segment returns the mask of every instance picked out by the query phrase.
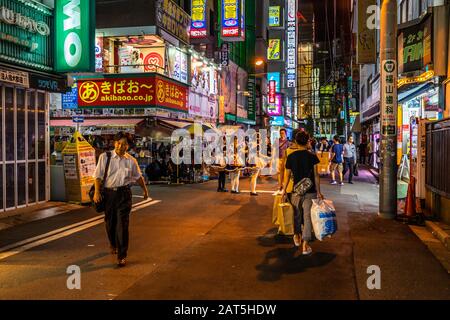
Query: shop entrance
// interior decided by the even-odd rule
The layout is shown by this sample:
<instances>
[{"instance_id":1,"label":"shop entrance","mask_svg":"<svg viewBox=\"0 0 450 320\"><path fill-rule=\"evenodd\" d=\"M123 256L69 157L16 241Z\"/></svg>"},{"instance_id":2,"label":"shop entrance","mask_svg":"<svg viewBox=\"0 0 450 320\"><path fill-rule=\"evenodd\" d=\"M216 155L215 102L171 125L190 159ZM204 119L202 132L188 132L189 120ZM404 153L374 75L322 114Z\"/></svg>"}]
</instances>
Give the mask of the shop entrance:
<instances>
[{"instance_id":1,"label":"shop entrance","mask_svg":"<svg viewBox=\"0 0 450 320\"><path fill-rule=\"evenodd\" d=\"M0 84L0 131L2 135L0 141L0 212L7 210L12 210L48 200L49 186L48 169L46 162L48 155L48 134L47 130L48 116L48 100L46 92L30 89Z\"/></svg>"}]
</instances>

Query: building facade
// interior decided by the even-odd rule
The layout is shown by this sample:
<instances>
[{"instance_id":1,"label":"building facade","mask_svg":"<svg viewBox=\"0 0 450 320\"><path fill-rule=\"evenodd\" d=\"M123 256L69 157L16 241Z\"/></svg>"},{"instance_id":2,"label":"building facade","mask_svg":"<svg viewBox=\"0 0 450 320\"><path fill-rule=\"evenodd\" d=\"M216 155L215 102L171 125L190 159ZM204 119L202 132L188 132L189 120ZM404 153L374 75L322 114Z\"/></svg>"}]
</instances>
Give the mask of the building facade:
<instances>
[{"instance_id":1,"label":"building facade","mask_svg":"<svg viewBox=\"0 0 450 320\"><path fill-rule=\"evenodd\" d=\"M50 189L49 174L49 106L52 92L65 92L67 80L53 72L54 68L54 14L51 1L36 2L17 0L4 0L2 4L0 19L0 127L1 132L0 147L0 213L24 207L49 200Z\"/></svg>"}]
</instances>

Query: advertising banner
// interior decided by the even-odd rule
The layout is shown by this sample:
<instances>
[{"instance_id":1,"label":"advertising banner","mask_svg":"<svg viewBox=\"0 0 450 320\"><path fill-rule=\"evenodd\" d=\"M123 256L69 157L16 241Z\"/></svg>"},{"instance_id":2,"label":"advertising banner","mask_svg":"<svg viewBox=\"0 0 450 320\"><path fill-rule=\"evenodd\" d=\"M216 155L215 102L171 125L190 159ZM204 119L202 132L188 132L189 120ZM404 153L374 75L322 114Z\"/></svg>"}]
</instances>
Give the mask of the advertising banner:
<instances>
[{"instance_id":1,"label":"advertising banner","mask_svg":"<svg viewBox=\"0 0 450 320\"><path fill-rule=\"evenodd\" d=\"M432 53L431 46L432 40L431 27L431 18L429 17L423 22L417 25L414 25L403 30L398 37L398 49L399 54L398 58L399 64L399 74L421 70L432 62Z\"/></svg>"},{"instance_id":2,"label":"advertising banner","mask_svg":"<svg viewBox=\"0 0 450 320\"><path fill-rule=\"evenodd\" d=\"M254 77L249 77L248 80L247 88L250 95L248 98L247 111L247 116L249 120L251 120L255 121L256 119L256 85L255 81L256 81Z\"/></svg>"},{"instance_id":3,"label":"advertising banner","mask_svg":"<svg viewBox=\"0 0 450 320\"><path fill-rule=\"evenodd\" d=\"M160 107L180 111L187 111L188 91L186 87L164 78L157 76L141 77L137 78L120 75L121 77L102 78L92 79L84 79L78 81L78 107Z\"/></svg>"},{"instance_id":4,"label":"advertising banner","mask_svg":"<svg viewBox=\"0 0 450 320\"><path fill-rule=\"evenodd\" d=\"M226 113L236 114L236 78L237 66L234 62L230 61L228 68L222 68L221 81L222 94L224 97L224 108Z\"/></svg>"},{"instance_id":5,"label":"advertising banner","mask_svg":"<svg viewBox=\"0 0 450 320\"><path fill-rule=\"evenodd\" d=\"M184 83L188 83L188 58L187 54L175 47L167 44L166 67L166 75L170 78Z\"/></svg>"},{"instance_id":6,"label":"advertising banner","mask_svg":"<svg viewBox=\"0 0 450 320\"><path fill-rule=\"evenodd\" d=\"M269 103L275 103L276 85L276 84L275 80L270 80L269 83Z\"/></svg>"},{"instance_id":7,"label":"advertising banner","mask_svg":"<svg viewBox=\"0 0 450 320\"><path fill-rule=\"evenodd\" d=\"M133 73L152 72L156 72L164 74L165 66L165 49L162 45L161 47L137 48L130 46L124 46L119 49L119 59L121 67L121 73Z\"/></svg>"},{"instance_id":8,"label":"advertising banner","mask_svg":"<svg viewBox=\"0 0 450 320\"><path fill-rule=\"evenodd\" d=\"M95 39L95 1L85 0L80 0L76 1L70 0L59 0L55 2L55 36L56 40L55 49L55 70L58 72L91 72L95 70L95 43L93 39Z\"/></svg>"},{"instance_id":9,"label":"advertising banner","mask_svg":"<svg viewBox=\"0 0 450 320\"><path fill-rule=\"evenodd\" d=\"M222 0L221 23L221 36L229 42L234 41L245 41L245 0Z\"/></svg>"},{"instance_id":10,"label":"advertising banner","mask_svg":"<svg viewBox=\"0 0 450 320\"><path fill-rule=\"evenodd\" d=\"M276 87L276 92L280 92L281 90L281 83L280 72L269 72L267 75L268 81L275 81Z\"/></svg>"},{"instance_id":11,"label":"advertising banner","mask_svg":"<svg viewBox=\"0 0 450 320\"><path fill-rule=\"evenodd\" d=\"M288 0L287 7L287 27L286 31L287 45L287 58L286 63L287 85L288 88L293 88L297 86L297 71L296 73L297 65L297 22L296 24L297 15L296 0Z\"/></svg>"},{"instance_id":12,"label":"advertising banner","mask_svg":"<svg viewBox=\"0 0 450 320\"><path fill-rule=\"evenodd\" d=\"M171 0L156 0L156 6L157 10L156 19L156 23L158 27L163 29L179 40L188 45L190 37L189 31L191 24L191 17L180 7L176 3Z\"/></svg>"},{"instance_id":13,"label":"advertising banner","mask_svg":"<svg viewBox=\"0 0 450 320\"><path fill-rule=\"evenodd\" d=\"M219 123L225 123L225 98L224 96L220 96L219 99Z\"/></svg>"},{"instance_id":14,"label":"advertising banner","mask_svg":"<svg viewBox=\"0 0 450 320\"><path fill-rule=\"evenodd\" d=\"M78 84L74 83L71 89L68 93L62 94L62 109L77 109L78 107L78 92L77 85Z\"/></svg>"},{"instance_id":15,"label":"advertising banner","mask_svg":"<svg viewBox=\"0 0 450 320\"><path fill-rule=\"evenodd\" d=\"M216 118L217 110L217 73L214 67L206 65L209 62L192 58L191 65L191 86L189 92L189 114L199 116L210 118Z\"/></svg>"},{"instance_id":16,"label":"advertising banner","mask_svg":"<svg viewBox=\"0 0 450 320\"><path fill-rule=\"evenodd\" d=\"M269 103L268 107L267 108L267 112L269 116L277 116L282 115L282 95L280 94L276 94L275 99L275 103Z\"/></svg>"},{"instance_id":17,"label":"advertising banner","mask_svg":"<svg viewBox=\"0 0 450 320\"><path fill-rule=\"evenodd\" d=\"M280 6L270 6L269 9L269 27L277 27L281 26L280 19L281 11Z\"/></svg>"},{"instance_id":18,"label":"advertising banner","mask_svg":"<svg viewBox=\"0 0 450 320\"><path fill-rule=\"evenodd\" d=\"M103 67L103 37L96 37L95 44L95 72L100 72L101 74L104 70Z\"/></svg>"},{"instance_id":19,"label":"advertising banner","mask_svg":"<svg viewBox=\"0 0 450 320\"><path fill-rule=\"evenodd\" d=\"M376 30L375 26L369 26L369 19L371 14L367 13L368 6L376 6L377 2L376 0L358 0L358 23L357 46L357 64L372 64L376 63L376 43L375 39L376 35Z\"/></svg>"},{"instance_id":20,"label":"advertising banner","mask_svg":"<svg viewBox=\"0 0 450 320\"><path fill-rule=\"evenodd\" d=\"M275 126L284 126L285 124L285 118L282 116L274 116L270 118L270 125Z\"/></svg>"},{"instance_id":21,"label":"advertising banner","mask_svg":"<svg viewBox=\"0 0 450 320\"><path fill-rule=\"evenodd\" d=\"M279 60L281 57L281 39L269 39L268 54L268 60Z\"/></svg>"},{"instance_id":22,"label":"advertising banner","mask_svg":"<svg viewBox=\"0 0 450 320\"><path fill-rule=\"evenodd\" d=\"M238 114L238 117L246 119L248 118L248 113L247 108L248 100L244 93L247 89L248 81L248 75L247 73L244 69L240 68L238 70L238 79L237 77L238 84L238 88L239 92L237 92L238 98L237 96L238 106L237 110Z\"/></svg>"},{"instance_id":23,"label":"advertising banner","mask_svg":"<svg viewBox=\"0 0 450 320\"><path fill-rule=\"evenodd\" d=\"M190 38L203 38L207 36L207 21L206 8L207 0L191 0L191 8L192 8L191 21Z\"/></svg>"}]
</instances>

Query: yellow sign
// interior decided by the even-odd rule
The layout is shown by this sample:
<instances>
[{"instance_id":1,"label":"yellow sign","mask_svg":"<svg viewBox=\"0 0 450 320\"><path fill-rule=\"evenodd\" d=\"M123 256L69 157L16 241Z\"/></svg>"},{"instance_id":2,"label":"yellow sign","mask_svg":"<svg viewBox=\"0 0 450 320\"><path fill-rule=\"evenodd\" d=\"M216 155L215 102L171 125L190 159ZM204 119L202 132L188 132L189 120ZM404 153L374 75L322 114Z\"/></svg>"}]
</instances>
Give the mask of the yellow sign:
<instances>
[{"instance_id":1,"label":"yellow sign","mask_svg":"<svg viewBox=\"0 0 450 320\"><path fill-rule=\"evenodd\" d=\"M280 48L281 44L281 40L279 39L269 39L268 54L268 60L279 60L281 57L281 52Z\"/></svg>"},{"instance_id":2,"label":"yellow sign","mask_svg":"<svg viewBox=\"0 0 450 320\"><path fill-rule=\"evenodd\" d=\"M70 141L66 145L62 153L64 165L64 171L66 190L66 199L70 202L85 203L90 202L89 191L94 182L93 176L96 166L95 150L83 137L79 132L75 132Z\"/></svg>"}]
</instances>

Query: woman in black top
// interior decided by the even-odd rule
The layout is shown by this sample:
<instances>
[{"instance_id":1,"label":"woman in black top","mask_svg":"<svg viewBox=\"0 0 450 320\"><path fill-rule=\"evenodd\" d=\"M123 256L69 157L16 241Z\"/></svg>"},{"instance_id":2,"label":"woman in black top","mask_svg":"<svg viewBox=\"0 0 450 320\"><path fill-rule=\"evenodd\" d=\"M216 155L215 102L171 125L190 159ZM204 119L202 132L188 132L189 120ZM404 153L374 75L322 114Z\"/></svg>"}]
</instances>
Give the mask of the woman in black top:
<instances>
[{"instance_id":1,"label":"woman in black top","mask_svg":"<svg viewBox=\"0 0 450 320\"><path fill-rule=\"evenodd\" d=\"M306 194L297 201L293 201L294 212L294 241L295 245L302 248L302 254L307 255L311 254L312 250L308 243L312 240L312 229L311 214L312 200L318 198L323 200L323 196L320 191L320 178L317 166L320 162L316 155L309 151L310 145L310 135L306 132L302 131L297 133L295 137L296 142L299 146L298 151L293 152L287 157L282 196L285 198L288 184L292 173L294 181L294 185L306 177L310 178L313 183L312 187L308 190ZM301 226L303 223L303 234Z\"/></svg>"}]
</instances>

